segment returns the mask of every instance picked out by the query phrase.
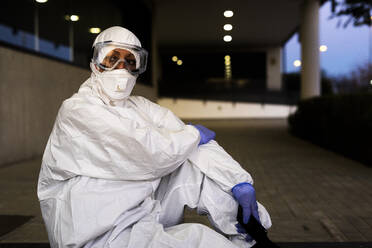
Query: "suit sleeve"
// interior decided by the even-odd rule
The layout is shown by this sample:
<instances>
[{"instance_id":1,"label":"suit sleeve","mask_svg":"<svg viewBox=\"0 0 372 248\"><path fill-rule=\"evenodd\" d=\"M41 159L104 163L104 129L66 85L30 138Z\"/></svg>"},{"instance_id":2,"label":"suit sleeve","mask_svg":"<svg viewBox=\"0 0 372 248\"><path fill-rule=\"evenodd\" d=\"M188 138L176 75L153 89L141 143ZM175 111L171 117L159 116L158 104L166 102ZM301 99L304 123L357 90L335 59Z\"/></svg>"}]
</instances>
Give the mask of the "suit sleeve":
<instances>
[{"instance_id":1,"label":"suit sleeve","mask_svg":"<svg viewBox=\"0 0 372 248\"><path fill-rule=\"evenodd\" d=\"M188 157L191 163L200 169L203 173L214 181L226 192L230 193L231 188L235 185L242 182L248 182L253 184L253 180L250 174L241 167L239 163L232 158L216 141L213 140L208 143L200 146L191 153ZM171 130L186 128L189 125L185 125L182 121L169 110L143 98L139 98L136 100L147 102L140 106L146 106L146 111L152 116L154 121L157 126Z\"/></svg>"},{"instance_id":2,"label":"suit sleeve","mask_svg":"<svg viewBox=\"0 0 372 248\"><path fill-rule=\"evenodd\" d=\"M49 166L58 179L64 179L76 175L81 175L99 178L118 180L144 180L158 178L170 173L183 163L197 147L199 140L199 132L190 126L183 125L172 128L165 128L166 125L154 125L150 123L143 124L138 122L133 118L129 118L121 115L103 105L94 105L76 100L70 100L64 102L58 114L54 129L47 146L50 161ZM162 118L167 118L167 114Z\"/></svg>"}]
</instances>

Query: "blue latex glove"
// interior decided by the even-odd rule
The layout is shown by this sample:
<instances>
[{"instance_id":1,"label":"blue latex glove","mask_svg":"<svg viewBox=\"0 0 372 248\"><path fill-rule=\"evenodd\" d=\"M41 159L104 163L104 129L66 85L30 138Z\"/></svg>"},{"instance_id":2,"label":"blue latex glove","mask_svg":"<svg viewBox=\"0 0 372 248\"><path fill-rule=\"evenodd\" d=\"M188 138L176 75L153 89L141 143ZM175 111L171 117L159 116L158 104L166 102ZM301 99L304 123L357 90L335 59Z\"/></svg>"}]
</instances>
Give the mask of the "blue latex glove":
<instances>
[{"instance_id":1,"label":"blue latex glove","mask_svg":"<svg viewBox=\"0 0 372 248\"><path fill-rule=\"evenodd\" d=\"M194 125L195 124L190 124L192 125L199 131L201 139L200 140L199 145L205 144L209 142L209 141L214 139L216 135L214 131L210 130L207 128L199 124Z\"/></svg>"},{"instance_id":2,"label":"blue latex glove","mask_svg":"<svg viewBox=\"0 0 372 248\"><path fill-rule=\"evenodd\" d=\"M254 187L249 183L242 183L235 185L232 189L232 191L233 195L238 202L241 206L243 210L243 222L247 224L252 214L260 223L260 221L258 213L258 209ZM251 236L247 233L244 227L242 227L239 223L235 225L239 234L240 233L246 234L246 241L250 242L253 240Z\"/></svg>"},{"instance_id":3,"label":"blue latex glove","mask_svg":"<svg viewBox=\"0 0 372 248\"><path fill-rule=\"evenodd\" d=\"M258 211L258 206L257 206L255 190L253 186L249 183L245 182L246 183L240 183L236 185L232 188L232 191L233 195L237 201L241 206L243 210L243 221L245 224L248 223L250 216L252 215L260 222Z\"/></svg>"}]
</instances>

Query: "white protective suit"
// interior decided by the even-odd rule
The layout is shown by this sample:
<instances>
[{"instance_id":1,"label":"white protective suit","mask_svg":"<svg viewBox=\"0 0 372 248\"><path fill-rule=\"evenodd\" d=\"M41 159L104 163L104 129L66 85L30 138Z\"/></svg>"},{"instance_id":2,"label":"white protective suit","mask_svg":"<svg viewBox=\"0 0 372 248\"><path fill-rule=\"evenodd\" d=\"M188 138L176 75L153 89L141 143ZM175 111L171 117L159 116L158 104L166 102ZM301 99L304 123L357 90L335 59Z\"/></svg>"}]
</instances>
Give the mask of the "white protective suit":
<instances>
[{"instance_id":1,"label":"white protective suit","mask_svg":"<svg viewBox=\"0 0 372 248\"><path fill-rule=\"evenodd\" d=\"M38 184L38 195L51 247L129 247L134 248L157 247L251 247L255 242L247 243L243 235L237 233L235 225L238 206L230 191L233 186L242 182L252 182L252 177L214 141L198 147L200 137L197 129L190 125L186 125L170 111L142 97L132 96L114 104L108 104L93 75L80 88L78 92L62 103L44 153ZM198 213L207 214L217 232L201 224L181 224L184 206L197 209ZM258 204L260 219L264 227L269 228L271 224L270 216L262 205Z\"/></svg>"}]
</instances>

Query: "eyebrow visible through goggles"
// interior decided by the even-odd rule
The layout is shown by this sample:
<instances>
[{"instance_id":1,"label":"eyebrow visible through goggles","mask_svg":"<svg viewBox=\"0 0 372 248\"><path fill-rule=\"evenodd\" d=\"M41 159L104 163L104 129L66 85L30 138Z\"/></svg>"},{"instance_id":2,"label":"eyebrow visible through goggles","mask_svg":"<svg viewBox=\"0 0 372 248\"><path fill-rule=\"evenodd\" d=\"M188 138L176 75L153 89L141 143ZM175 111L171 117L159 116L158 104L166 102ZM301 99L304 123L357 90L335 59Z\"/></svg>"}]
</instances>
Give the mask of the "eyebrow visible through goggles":
<instances>
[{"instance_id":1,"label":"eyebrow visible through goggles","mask_svg":"<svg viewBox=\"0 0 372 248\"><path fill-rule=\"evenodd\" d=\"M135 57L130 51L123 49L121 50L125 50L123 52L115 50L113 50L107 55L99 66L101 69L108 70L121 69L117 67L119 67L120 63L124 63L124 68L133 73L138 71L136 67L136 61ZM121 57L126 56L123 58Z\"/></svg>"},{"instance_id":2,"label":"eyebrow visible through goggles","mask_svg":"<svg viewBox=\"0 0 372 248\"><path fill-rule=\"evenodd\" d=\"M120 57L121 53L119 51L113 50L113 54L110 55L106 55L105 59L104 57L104 62L107 59L109 59L114 56L117 56L119 60L120 59L121 59ZM134 61L135 63L135 57L132 53L128 51L128 54L125 55L124 59L129 62L133 62Z\"/></svg>"}]
</instances>

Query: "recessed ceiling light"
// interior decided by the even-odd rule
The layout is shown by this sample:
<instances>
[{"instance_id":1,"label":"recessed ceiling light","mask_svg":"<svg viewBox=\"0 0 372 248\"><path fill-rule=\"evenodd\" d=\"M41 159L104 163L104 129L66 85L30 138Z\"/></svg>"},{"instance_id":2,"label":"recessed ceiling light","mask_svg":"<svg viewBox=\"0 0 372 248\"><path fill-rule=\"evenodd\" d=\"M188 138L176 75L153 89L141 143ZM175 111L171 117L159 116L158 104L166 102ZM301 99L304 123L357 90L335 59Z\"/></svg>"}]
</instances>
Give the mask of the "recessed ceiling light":
<instances>
[{"instance_id":1,"label":"recessed ceiling light","mask_svg":"<svg viewBox=\"0 0 372 248\"><path fill-rule=\"evenodd\" d=\"M229 10L225 10L227 11L224 11L224 16L228 18L233 16L234 15L233 11Z\"/></svg>"},{"instance_id":2,"label":"recessed ceiling light","mask_svg":"<svg viewBox=\"0 0 372 248\"><path fill-rule=\"evenodd\" d=\"M36 2L41 3L45 3L49 0L36 0Z\"/></svg>"},{"instance_id":3,"label":"recessed ceiling light","mask_svg":"<svg viewBox=\"0 0 372 248\"><path fill-rule=\"evenodd\" d=\"M75 22L79 20L79 16L77 15L71 15L70 18L71 21Z\"/></svg>"},{"instance_id":4,"label":"recessed ceiling light","mask_svg":"<svg viewBox=\"0 0 372 248\"><path fill-rule=\"evenodd\" d=\"M172 59L173 62L177 62L178 58L177 56L173 56Z\"/></svg>"},{"instance_id":5,"label":"recessed ceiling light","mask_svg":"<svg viewBox=\"0 0 372 248\"><path fill-rule=\"evenodd\" d=\"M232 36L230 35L225 35L223 38L224 41L226 42L230 42L232 40Z\"/></svg>"},{"instance_id":6,"label":"recessed ceiling light","mask_svg":"<svg viewBox=\"0 0 372 248\"><path fill-rule=\"evenodd\" d=\"M182 65L183 63L183 61L182 60L178 60L177 63L177 65Z\"/></svg>"},{"instance_id":7,"label":"recessed ceiling light","mask_svg":"<svg viewBox=\"0 0 372 248\"><path fill-rule=\"evenodd\" d=\"M93 27L89 29L89 32L93 34L97 34L101 32L101 29L97 27Z\"/></svg>"},{"instance_id":8,"label":"recessed ceiling light","mask_svg":"<svg viewBox=\"0 0 372 248\"><path fill-rule=\"evenodd\" d=\"M233 27L231 24L225 24L223 28L224 28L225 31L231 31Z\"/></svg>"}]
</instances>

